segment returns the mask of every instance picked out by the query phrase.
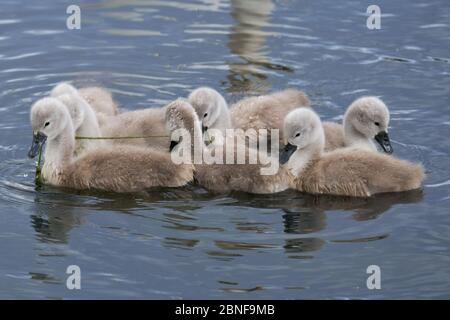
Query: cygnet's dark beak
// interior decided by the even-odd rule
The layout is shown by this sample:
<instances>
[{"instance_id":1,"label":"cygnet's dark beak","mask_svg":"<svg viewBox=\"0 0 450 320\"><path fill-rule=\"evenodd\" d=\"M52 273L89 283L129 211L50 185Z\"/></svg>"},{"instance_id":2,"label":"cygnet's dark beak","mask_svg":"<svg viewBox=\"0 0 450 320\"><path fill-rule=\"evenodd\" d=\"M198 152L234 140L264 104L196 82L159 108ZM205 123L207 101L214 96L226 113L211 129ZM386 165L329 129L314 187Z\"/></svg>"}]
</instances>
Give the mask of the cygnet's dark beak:
<instances>
[{"instance_id":1,"label":"cygnet's dark beak","mask_svg":"<svg viewBox=\"0 0 450 320\"><path fill-rule=\"evenodd\" d=\"M208 129L208 127L203 125L202 123L202 133L205 133Z\"/></svg>"},{"instance_id":2,"label":"cygnet's dark beak","mask_svg":"<svg viewBox=\"0 0 450 320\"><path fill-rule=\"evenodd\" d=\"M297 147L289 143L288 143L281 151L279 155L279 163L282 165L288 162L288 161L292 155L297 149Z\"/></svg>"},{"instance_id":3,"label":"cygnet's dark beak","mask_svg":"<svg viewBox=\"0 0 450 320\"><path fill-rule=\"evenodd\" d=\"M30 148L28 153L28 157L32 159L33 158L38 154L40 149L42 148L45 143L47 139L47 136L39 132L35 133L34 132L33 137L32 144Z\"/></svg>"},{"instance_id":4,"label":"cygnet's dark beak","mask_svg":"<svg viewBox=\"0 0 450 320\"><path fill-rule=\"evenodd\" d=\"M176 141L171 141L170 146L169 148L170 152L175 148L175 146L179 144L179 140L178 142Z\"/></svg>"},{"instance_id":5,"label":"cygnet's dark beak","mask_svg":"<svg viewBox=\"0 0 450 320\"><path fill-rule=\"evenodd\" d=\"M375 137L375 140L379 143L385 153L386 152L387 154L391 154L393 153L393 149L391 144L390 141L388 133L384 131L380 131Z\"/></svg>"}]
</instances>

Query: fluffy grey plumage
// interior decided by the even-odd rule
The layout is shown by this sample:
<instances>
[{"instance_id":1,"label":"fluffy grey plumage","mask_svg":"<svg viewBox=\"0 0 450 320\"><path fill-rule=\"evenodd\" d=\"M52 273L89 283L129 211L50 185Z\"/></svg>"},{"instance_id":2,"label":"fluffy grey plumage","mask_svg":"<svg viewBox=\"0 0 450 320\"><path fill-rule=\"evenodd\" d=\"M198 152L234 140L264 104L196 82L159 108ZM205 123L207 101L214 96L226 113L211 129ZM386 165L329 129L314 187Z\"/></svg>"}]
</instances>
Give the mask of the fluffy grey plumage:
<instances>
[{"instance_id":1,"label":"fluffy grey plumage","mask_svg":"<svg viewBox=\"0 0 450 320\"><path fill-rule=\"evenodd\" d=\"M360 197L367 197L379 193L407 191L419 188L425 176L422 166L394 158L394 157L368 150L353 148L344 148L323 154L325 139L323 127L318 116L310 109L302 108L290 112L285 120L285 141L296 148L286 165L293 176L292 187L300 191L316 194L329 194Z\"/></svg>"}]
</instances>

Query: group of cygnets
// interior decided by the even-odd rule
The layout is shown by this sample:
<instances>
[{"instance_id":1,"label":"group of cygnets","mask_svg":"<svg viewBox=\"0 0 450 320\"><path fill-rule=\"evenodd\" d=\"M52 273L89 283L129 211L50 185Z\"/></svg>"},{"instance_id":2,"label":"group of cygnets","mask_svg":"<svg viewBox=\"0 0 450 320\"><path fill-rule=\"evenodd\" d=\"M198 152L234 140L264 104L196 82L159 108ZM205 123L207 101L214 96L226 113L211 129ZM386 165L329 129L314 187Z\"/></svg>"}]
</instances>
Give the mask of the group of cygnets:
<instances>
[{"instance_id":1,"label":"group of cygnets","mask_svg":"<svg viewBox=\"0 0 450 320\"><path fill-rule=\"evenodd\" d=\"M420 188L425 175L422 166L391 156L393 151L388 137L389 111L384 102L375 97L363 97L356 100L348 107L342 124L321 121L318 115L311 109L309 99L301 90L289 89L262 96L244 98L230 107L222 95L212 88L202 87L191 92L187 99L180 98L161 108L151 108L121 113L108 90L98 87L77 88L67 83L61 83L54 87L49 96L36 101L31 109L31 124L33 131L33 143L29 152L29 157L35 157L46 143L41 179L47 184L83 190L92 189L121 193L142 191L155 187L179 187L192 182L214 192L242 191L252 193L275 193L291 188L301 192L359 197L368 197L378 193L399 192ZM226 142L205 143L204 134L211 129L223 131L237 128L245 130L252 129L280 130L281 151L276 157L278 169L273 175L260 175L261 163L228 164L184 163L173 163L171 153L182 147L191 147L194 143L203 147L193 152L213 149ZM172 133L180 129L188 130L192 139L174 139Z\"/></svg>"}]
</instances>

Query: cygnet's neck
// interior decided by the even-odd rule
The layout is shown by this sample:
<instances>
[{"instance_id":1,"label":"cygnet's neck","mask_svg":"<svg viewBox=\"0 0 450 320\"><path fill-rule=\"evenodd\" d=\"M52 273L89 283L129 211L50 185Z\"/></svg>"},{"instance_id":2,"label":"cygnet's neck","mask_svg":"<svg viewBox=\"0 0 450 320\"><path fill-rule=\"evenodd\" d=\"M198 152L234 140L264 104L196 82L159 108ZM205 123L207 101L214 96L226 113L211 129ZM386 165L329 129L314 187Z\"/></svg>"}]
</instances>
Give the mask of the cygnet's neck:
<instances>
[{"instance_id":1,"label":"cygnet's neck","mask_svg":"<svg viewBox=\"0 0 450 320\"><path fill-rule=\"evenodd\" d=\"M216 98L218 99L217 104L219 110L219 114L218 117L212 126L212 128L218 129L222 131L233 128L231 118L230 112L227 104L224 98L221 95Z\"/></svg>"},{"instance_id":2,"label":"cygnet's neck","mask_svg":"<svg viewBox=\"0 0 450 320\"><path fill-rule=\"evenodd\" d=\"M192 124L192 128L187 128L191 136L191 158L193 162L193 163L198 164L196 163L201 163L203 154L204 143L203 139L203 135L200 122L196 119L195 119Z\"/></svg>"},{"instance_id":3,"label":"cygnet's neck","mask_svg":"<svg viewBox=\"0 0 450 320\"><path fill-rule=\"evenodd\" d=\"M344 119L344 136L345 146L350 147L355 147L363 149L372 150L377 150L375 145L372 140L368 138L358 131L354 127L347 119Z\"/></svg>"},{"instance_id":4,"label":"cygnet's neck","mask_svg":"<svg viewBox=\"0 0 450 320\"><path fill-rule=\"evenodd\" d=\"M96 114L95 113L89 105L84 105L85 101L81 106L84 110L84 118L82 123L78 129L77 130L77 135L82 136L90 136L97 137L101 136L101 132L99 126Z\"/></svg>"},{"instance_id":5,"label":"cygnet's neck","mask_svg":"<svg viewBox=\"0 0 450 320\"><path fill-rule=\"evenodd\" d=\"M322 128L321 130L321 134L319 134L318 138L307 146L301 149L297 149L294 153L290 158L287 164L288 168L293 175L297 177L301 175L304 170L308 167L310 163L316 160L320 159L323 153L325 145L325 137Z\"/></svg>"},{"instance_id":6,"label":"cygnet's neck","mask_svg":"<svg viewBox=\"0 0 450 320\"><path fill-rule=\"evenodd\" d=\"M70 164L72 161L74 149L75 140L73 127L71 121L67 121L67 124L61 133L56 137L48 140L44 155L45 161L44 165L50 168L60 170L66 165Z\"/></svg>"}]
</instances>

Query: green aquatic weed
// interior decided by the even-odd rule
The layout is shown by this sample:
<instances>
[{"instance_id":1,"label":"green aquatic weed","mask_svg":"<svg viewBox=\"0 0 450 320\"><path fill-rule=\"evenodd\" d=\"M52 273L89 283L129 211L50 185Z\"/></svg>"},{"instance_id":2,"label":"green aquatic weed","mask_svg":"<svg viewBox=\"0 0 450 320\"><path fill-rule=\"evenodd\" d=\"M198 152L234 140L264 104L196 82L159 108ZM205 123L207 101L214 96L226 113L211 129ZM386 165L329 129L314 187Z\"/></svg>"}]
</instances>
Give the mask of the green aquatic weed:
<instances>
[{"instance_id":1,"label":"green aquatic weed","mask_svg":"<svg viewBox=\"0 0 450 320\"><path fill-rule=\"evenodd\" d=\"M42 185L41 170L42 149L42 144L39 148L38 158L36 162L36 163L35 182L36 186L40 187Z\"/></svg>"}]
</instances>

